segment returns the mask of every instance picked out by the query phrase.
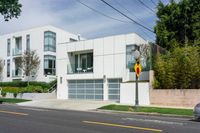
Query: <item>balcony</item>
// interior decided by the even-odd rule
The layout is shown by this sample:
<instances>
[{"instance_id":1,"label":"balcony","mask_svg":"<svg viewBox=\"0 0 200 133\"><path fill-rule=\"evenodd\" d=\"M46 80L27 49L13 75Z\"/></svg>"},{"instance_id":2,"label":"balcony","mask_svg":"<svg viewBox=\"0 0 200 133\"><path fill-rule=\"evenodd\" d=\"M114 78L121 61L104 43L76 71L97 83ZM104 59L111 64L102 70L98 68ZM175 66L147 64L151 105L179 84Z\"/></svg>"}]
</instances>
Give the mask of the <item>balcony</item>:
<instances>
[{"instance_id":1,"label":"balcony","mask_svg":"<svg viewBox=\"0 0 200 133\"><path fill-rule=\"evenodd\" d=\"M13 49L12 53L13 51L13 56L17 56L22 55L22 50L20 49Z\"/></svg>"},{"instance_id":2,"label":"balcony","mask_svg":"<svg viewBox=\"0 0 200 133\"><path fill-rule=\"evenodd\" d=\"M12 70L12 77L21 77L22 75L22 70L18 69L14 69L16 70Z\"/></svg>"},{"instance_id":3,"label":"balcony","mask_svg":"<svg viewBox=\"0 0 200 133\"><path fill-rule=\"evenodd\" d=\"M77 65L73 64L68 64L67 67L67 74L78 74L91 73L93 72L93 67L92 66L90 67L78 67Z\"/></svg>"}]
</instances>

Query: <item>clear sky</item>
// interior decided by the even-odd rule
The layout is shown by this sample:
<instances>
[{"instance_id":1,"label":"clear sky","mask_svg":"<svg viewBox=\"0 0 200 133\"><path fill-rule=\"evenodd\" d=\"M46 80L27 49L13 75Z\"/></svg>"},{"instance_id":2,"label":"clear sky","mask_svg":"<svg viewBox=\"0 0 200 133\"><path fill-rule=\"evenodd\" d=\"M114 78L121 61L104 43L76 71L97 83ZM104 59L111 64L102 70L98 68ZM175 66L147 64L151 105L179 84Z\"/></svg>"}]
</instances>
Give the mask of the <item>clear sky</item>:
<instances>
[{"instance_id":1,"label":"clear sky","mask_svg":"<svg viewBox=\"0 0 200 133\"><path fill-rule=\"evenodd\" d=\"M155 35L148 31L135 24L115 11L104 3L99 0L18 0L23 4L21 16L17 19L13 19L8 22L4 22L2 15L0 18L1 23L0 26L0 35L27 29L40 26L48 25L52 25L65 30L76 34L80 34L86 38L94 38L107 36L134 32L138 34L147 40L151 41L155 41ZM146 8L139 0L104 0L122 12L143 25L153 30L153 28L156 22L156 13L155 3L158 3L159 0L140 0L147 5L150 9ZM81 2L98 11L110 17L121 20L117 21L104 16L92 10L76 1L81 1ZM169 0L161 0L166 3ZM120 22L124 20L126 22Z\"/></svg>"}]
</instances>

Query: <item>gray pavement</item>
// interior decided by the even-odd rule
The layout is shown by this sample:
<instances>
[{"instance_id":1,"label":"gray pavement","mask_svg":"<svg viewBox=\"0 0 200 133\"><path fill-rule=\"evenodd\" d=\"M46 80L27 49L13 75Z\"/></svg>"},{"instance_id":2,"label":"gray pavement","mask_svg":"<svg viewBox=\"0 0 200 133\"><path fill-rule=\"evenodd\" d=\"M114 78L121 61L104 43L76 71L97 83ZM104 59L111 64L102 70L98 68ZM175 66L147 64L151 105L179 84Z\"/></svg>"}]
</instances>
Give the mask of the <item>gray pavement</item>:
<instances>
[{"instance_id":1,"label":"gray pavement","mask_svg":"<svg viewBox=\"0 0 200 133\"><path fill-rule=\"evenodd\" d=\"M61 133L112 133L110 132L117 133L150 133L154 132L173 133L199 133L200 129L199 122L192 121L190 118L175 118L159 116L139 115L133 114L111 113L101 113L81 111L61 110L43 109L39 108L27 107L12 105L0 105L0 133Z\"/></svg>"},{"instance_id":2,"label":"gray pavement","mask_svg":"<svg viewBox=\"0 0 200 133\"><path fill-rule=\"evenodd\" d=\"M106 105L112 104L116 104L115 102L105 101L83 100L62 100L52 99L49 99L45 100L40 100L32 101L28 102L18 103L18 105L23 106L33 107L46 108L56 109L69 110L80 110L82 111L93 110Z\"/></svg>"}]
</instances>

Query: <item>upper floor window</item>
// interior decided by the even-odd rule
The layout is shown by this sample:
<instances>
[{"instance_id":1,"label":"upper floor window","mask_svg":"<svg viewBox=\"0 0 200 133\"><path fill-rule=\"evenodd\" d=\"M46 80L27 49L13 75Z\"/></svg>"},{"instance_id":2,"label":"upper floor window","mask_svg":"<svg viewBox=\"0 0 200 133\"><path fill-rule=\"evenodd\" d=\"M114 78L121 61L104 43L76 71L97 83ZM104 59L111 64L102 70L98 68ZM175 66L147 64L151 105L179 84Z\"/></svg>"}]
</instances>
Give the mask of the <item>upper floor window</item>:
<instances>
[{"instance_id":1,"label":"upper floor window","mask_svg":"<svg viewBox=\"0 0 200 133\"><path fill-rule=\"evenodd\" d=\"M56 57L51 55L45 55L44 58L44 74L47 75L56 75Z\"/></svg>"},{"instance_id":2,"label":"upper floor window","mask_svg":"<svg viewBox=\"0 0 200 133\"><path fill-rule=\"evenodd\" d=\"M10 60L7 60L7 77L10 77Z\"/></svg>"},{"instance_id":3,"label":"upper floor window","mask_svg":"<svg viewBox=\"0 0 200 133\"><path fill-rule=\"evenodd\" d=\"M134 51L136 50L140 51L140 64L142 65L142 69L143 71L147 71L150 70L151 61L150 58L150 49L148 48L151 48L147 46L149 45L136 45L132 44L134 45L127 45L126 48L126 68L129 68L130 72L133 72L133 67L136 61L134 55Z\"/></svg>"},{"instance_id":4,"label":"upper floor window","mask_svg":"<svg viewBox=\"0 0 200 133\"><path fill-rule=\"evenodd\" d=\"M29 51L30 51L30 35L28 35L30 34L26 35L26 50Z\"/></svg>"},{"instance_id":5,"label":"upper floor window","mask_svg":"<svg viewBox=\"0 0 200 133\"><path fill-rule=\"evenodd\" d=\"M44 31L44 51L47 51L56 52L56 33L50 31L46 31L45 33Z\"/></svg>"},{"instance_id":6,"label":"upper floor window","mask_svg":"<svg viewBox=\"0 0 200 133\"><path fill-rule=\"evenodd\" d=\"M7 39L7 56L10 56L11 50L11 40L9 39Z\"/></svg>"}]
</instances>

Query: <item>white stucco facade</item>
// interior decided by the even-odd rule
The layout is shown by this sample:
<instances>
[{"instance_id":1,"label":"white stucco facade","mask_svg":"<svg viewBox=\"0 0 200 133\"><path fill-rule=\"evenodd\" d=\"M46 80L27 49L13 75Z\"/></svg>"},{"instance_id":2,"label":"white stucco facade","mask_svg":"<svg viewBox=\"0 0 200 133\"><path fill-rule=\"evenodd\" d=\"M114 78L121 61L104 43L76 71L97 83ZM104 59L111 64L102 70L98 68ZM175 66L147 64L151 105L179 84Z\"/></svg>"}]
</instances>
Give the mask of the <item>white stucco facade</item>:
<instances>
[{"instance_id":1,"label":"white stucco facade","mask_svg":"<svg viewBox=\"0 0 200 133\"><path fill-rule=\"evenodd\" d=\"M55 45L62 42L68 42L72 40L78 40L78 36L67 32L58 28L51 26L43 26L45 27L40 27L14 33L3 35L0 36L0 58L4 60L4 65L3 72L1 76L1 81L5 82L9 81L20 80L25 80L25 75L24 77L23 72L16 70L15 65L15 58L21 56L28 46L27 43L29 43L30 49L31 50L36 50L37 53L40 59L40 65L36 75L32 76L32 80L37 81L43 81L48 82L54 79L56 79L56 72L53 74L45 74L44 71L44 59L45 55L56 57L56 53L58 50L53 51L45 50L44 49L45 38L44 37L44 33L49 31L50 32L55 33ZM29 42L27 42L27 35L29 38ZM8 55L8 48L10 52ZM8 67L9 65L10 69Z\"/></svg>"},{"instance_id":2,"label":"white stucco facade","mask_svg":"<svg viewBox=\"0 0 200 133\"><path fill-rule=\"evenodd\" d=\"M134 72L131 72L129 68L127 68L127 50L129 45L135 45L139 46L143 44L147 44L149 43L136 34L132 33L133 34L127 34L94 39L68 43L61 43L57 45L57 50L60 52L57 52L57 77L58 81L57 88L57 99L83 99L106 100L111 100L120 101L125 104L129 104L134 102L133 97L131 98L134 88L134 83L127 86L127 82L134 82L135 78ZM140 98L145 97L149 94L148 88L149 82L148 71L146 71L141 74L141 80L145 81L146 92L139 95ZM149 99L147 96L140 104L149 105ZM128 98L132 101L127 102ZM144 86L139 85L140 88ZM123 91L126 89L128 91ZM127 99L125 98L127 94ZM130 88L133 87L133 89Z\"/></svg>"}]
</instances>

